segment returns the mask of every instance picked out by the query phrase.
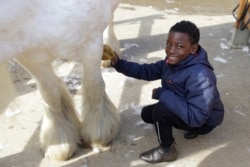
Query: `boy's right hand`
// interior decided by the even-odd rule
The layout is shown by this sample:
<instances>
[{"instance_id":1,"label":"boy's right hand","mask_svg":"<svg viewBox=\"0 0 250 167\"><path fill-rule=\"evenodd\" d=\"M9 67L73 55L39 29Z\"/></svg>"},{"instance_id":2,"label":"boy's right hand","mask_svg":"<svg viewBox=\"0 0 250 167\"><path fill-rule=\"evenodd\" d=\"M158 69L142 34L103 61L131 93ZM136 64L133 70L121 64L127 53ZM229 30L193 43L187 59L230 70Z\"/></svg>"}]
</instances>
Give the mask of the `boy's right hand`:
<instances>
[{"instance_id":1,"label":"boy's right hand","mask_svg":"<svg viewBox=\"0 0 250 167\"><path fill-rule=\"evenodd\" d=\"M108 45L104 44L103 47L103 53L102 60L110 60L114 58L115 56L115 54L111 47Z\"/></svg>"},{"instance_id":2,"label":"boy's right hand","mask_svg":"<svg viewBox=\"0 0 250 167\"><path fill-rule=\"evenodd\" d=\"M111 60L111 65L114 66L115 66L118 61L119 61L119 57L116 52L114 52L110 46L105 44L103 46L103 53L102 60Z\"/></svg>"}]
</instances>

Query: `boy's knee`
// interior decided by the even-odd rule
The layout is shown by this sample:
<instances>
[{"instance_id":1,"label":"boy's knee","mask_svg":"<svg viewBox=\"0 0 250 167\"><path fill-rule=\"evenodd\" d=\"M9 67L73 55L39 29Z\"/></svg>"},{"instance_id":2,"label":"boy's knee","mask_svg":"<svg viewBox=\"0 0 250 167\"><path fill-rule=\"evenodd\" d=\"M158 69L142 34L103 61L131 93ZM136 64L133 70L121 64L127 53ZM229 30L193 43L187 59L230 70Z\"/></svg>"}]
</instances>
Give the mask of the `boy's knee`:
<instances>
[{"instance_id":1,"label":"boy's knee","mask_svg":"<svg viewBox=\"0 0 250 167\"><path fill-rule=\"evenodd\" d=\"M163 120L161 119L167 120L171 120L172 116L173 118L173 113L167 109L164 105L164 104L159 102L155 107L153 113L153 119L156 121Z\"/></svg>"},{"instance_id":2,"label":"boy's knee","mask_svg":"<svg viewBox=\"0 0 250 167\"><path fill-rule=\"evenodd\" d=\"M144 122L149 123L154 123L152 116L152 112L154 112L152 110L148 110L144 108L143 108L141 113L141 117Z\"/></svg>"}]
</instances>

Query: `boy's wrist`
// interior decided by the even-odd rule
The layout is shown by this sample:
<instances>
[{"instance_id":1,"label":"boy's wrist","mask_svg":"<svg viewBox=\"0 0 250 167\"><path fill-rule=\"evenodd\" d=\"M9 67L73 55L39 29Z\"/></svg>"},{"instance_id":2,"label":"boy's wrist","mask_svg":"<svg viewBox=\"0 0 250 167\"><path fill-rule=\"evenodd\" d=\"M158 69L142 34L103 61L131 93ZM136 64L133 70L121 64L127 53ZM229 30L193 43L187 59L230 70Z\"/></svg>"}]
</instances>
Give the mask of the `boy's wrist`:
<instances>
[{"instance_id":1,"label":"boy's wrist","mask_svg":"<svg viewBox=\"0 0 250 167\"><path fill-rule=\"evenodd\" d=\"M115 57L112 59L111 60L111 65L114 66L116 65L119 60L119 58L116 52L113 53L115 53Z\"/></svg>"}]
</instances>

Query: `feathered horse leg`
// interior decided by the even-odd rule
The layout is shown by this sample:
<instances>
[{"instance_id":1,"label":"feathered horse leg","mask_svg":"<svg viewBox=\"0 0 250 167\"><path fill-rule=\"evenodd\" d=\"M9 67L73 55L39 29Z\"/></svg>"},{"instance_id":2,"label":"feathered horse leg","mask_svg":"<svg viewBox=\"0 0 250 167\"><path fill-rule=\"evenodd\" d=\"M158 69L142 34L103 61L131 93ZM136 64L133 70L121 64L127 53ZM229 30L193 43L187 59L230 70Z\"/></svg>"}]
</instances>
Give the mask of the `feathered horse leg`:
<instances>
[{"instance_id":1,"label":"feathered horse leg","mask_svg":"<svg viewBox=\"0 0 250 167\"><path fill-rule=\"evenodd\" d=\"M107 146L113 139L116 135L119 128L120 118L115 107L107 95L105 91L105 84L102 76L100 67L103 48L102 37L101 31L98 38L98 36L93 37L94 40L90 41L85 47L88 49L83 49L82 55L84 55L83 66L83 75L82 96L83 103L81 117L82 121L81 132L81 136L85 143L89 144L93 147L100 147Z\"/></svg>"},{"instance_id":2,"label":"feathered horse leg","mask_svg":"<svg viewBox=\"0 0 250 167\"><path fill-rule=\"evenodd\" d=\"M77 148L77 144L79 141L79 131L80 123L78 119L72 100L64 84L59 77L56 76L53 70L51 63L52 62L47 55L42 53L36 52L36 56L32 55L24 55L26 56L16 58L16 61L21 65L28 71L30 72L37 82L38 87L45 106L45 112L42 123L40 138L42 148L44 152L45 157L54 160L65 160L69 158L73 155Z\"/></svg>"}]
</instances>

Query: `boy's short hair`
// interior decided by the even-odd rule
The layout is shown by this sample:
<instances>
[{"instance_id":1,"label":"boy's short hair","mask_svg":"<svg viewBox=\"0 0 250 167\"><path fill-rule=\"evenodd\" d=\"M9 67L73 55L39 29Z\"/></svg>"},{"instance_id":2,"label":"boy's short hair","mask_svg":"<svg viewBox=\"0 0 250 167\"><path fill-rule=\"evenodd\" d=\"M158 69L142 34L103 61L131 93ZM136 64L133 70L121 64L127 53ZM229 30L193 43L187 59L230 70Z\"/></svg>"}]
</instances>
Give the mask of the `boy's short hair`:
<instances>
[{"instance_id":1,"label":"boy's short hair","mask_svg":"<svg viewBox=\"0 0 250 167\"><path fill-rule=\"evenodd\" d=\"M171 27L169 32L179 32L183 33L188 34L189 38L190 38L191 44L198 44L200 38L200 34L199 30L195 24L189 21L181 21L179 22L178 22L174 25Z\"/></svg>"}]
</instances>

